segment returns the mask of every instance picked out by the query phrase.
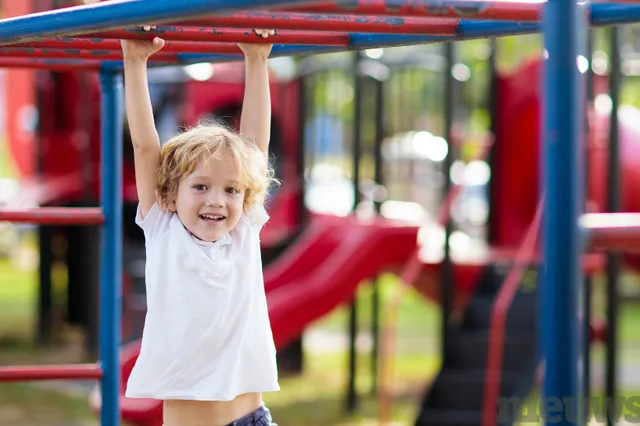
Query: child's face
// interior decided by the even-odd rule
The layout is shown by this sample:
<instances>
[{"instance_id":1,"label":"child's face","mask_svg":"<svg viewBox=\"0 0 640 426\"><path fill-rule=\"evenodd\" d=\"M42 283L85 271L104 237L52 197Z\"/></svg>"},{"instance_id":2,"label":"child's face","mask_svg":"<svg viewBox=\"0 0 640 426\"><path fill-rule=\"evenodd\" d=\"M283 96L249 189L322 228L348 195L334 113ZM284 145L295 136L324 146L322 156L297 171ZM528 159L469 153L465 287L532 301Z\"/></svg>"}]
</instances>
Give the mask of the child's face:
<instances>
[{"instance_id":1,"label":"child's face","mask_svg":"<svg viewBox=\"0 0 640 426\"><path fill-rule=\"evenodd\" d=\"M179 183L176 201L169 206L172 210L176 211L183 225L194 235L198 238L205 241L215 241L234 228L240 219L243 209L245 190L244 186L240 183L240 176L232 158L228 156L220 156L220 158L211 158L199 164L192 174L183 177Z\"/></svg>"}]
</instances>

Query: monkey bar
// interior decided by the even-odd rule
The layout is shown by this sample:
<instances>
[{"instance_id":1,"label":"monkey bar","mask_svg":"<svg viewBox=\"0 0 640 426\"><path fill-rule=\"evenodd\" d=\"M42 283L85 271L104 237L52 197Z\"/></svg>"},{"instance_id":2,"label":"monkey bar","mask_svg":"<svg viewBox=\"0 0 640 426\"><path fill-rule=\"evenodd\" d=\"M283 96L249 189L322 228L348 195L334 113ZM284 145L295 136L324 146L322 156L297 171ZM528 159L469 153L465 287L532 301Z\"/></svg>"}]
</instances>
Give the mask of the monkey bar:
<instances>
[{"instance_id":1,"label":"monkey bar","mask_svg":"<svg viewBox=\"0 0 640 426\"><path fill-rule=\"evenodd\" d=\"M594 213L583 215L580 220L587 244L592 250L598 250L615 249L627 251L640 251L640 214L622 213Z\"/></svg>"},{"instance_id":2,"label":"monkey bar","mask_svg":"<svg viewBox=\"0 0 640 426\"><path fill-rule=\"evenodd\" d=\"M16 210L0 209L0 221L9 221L19 223L32 223L53 225L68 224L74 224L95 225L104 223L104 216L100 208L69 208L51 207L49 208L39 208Z\"/></svg>"},{"instance_id":3,"label":"monkey bar","mask_svg":"<svg viewBox=\"0 0 640 426\"><path fill-rule=\"evenodd\" d=\"M524 22L530 22L537 21L540 17L545 3L537 1L526 2L510 1L475 1L455 0L433 1L423 0L419 1L395 0L353 0L341 1L331 0L320 3L289 8L284 10L320 13L333 13L337 14L346 13L396 16L403 15L438 17L470 18L492 20L516 20Z\"/></svg>"},{"instance_id":4,"label":"monkey bar","mask_svg":"<svg viewBox=\"0 0 640 426\"><path fill-rule=\"evenodd\" d=\"M4 367L0 368L0 382L34 381L57 380L94 379L103 379L103 373L102 368L97 364L78 364L74 365L31 366Z\"/></svg>"},{"instance_id":5,"label":"monkey bar","mask_svg":"<svg viewBox=\"0 0 640 426\"><path fill-rule=\"evenodd\" d=\"M581 215L582 189L579 180L581 166L582 110L579 84L581 77L574 58L586 52L582 32L585 27L624 24L640 21L640 4L628 3L578 4L570 0L551 0L544 2L429 0L331 0L321 1L283 0L118 0L0 20L0 67L99 70L102 95L101 209L42 209L19 212L0 209L0 220L49 224L69 223L102 224L100 318L100 363L95 365L0 368L0 381L92 378L101 380L101 425L114 426L120 424L118 407L119 375L122 222L122 139L121 58L117 39L162 37L169 40L164 50L153 56L153 66L236 60L241 58L236 42L275 43L272 57L438 42L543 32L549 57L545 64L544 131L541 141L544 151L544 187L546 202L542 220L544 264L542 294L545 300L542 329L546 375L545 397L577 397L579 387L578 365L580 346L576 334L579 312L580 255L586 247L632 249L640 240L640 215ZM562 418L553 424L568 425L581 411L580 405L556 414ZM276 28L278 34L266 41L252 34L250 28ZM151 22L160 26L146 33L135 27Z\"/></svg>"},{"instance_id":6,"label":"monkey bar","mask_svg":"<svg viewBox=\"0 0 640 426\"><path fill-rule=\"evenodd\" d=\"M156 1L153 8L143 6L140 0L125 0L69 8L3 20L0 32L0 67L14 67L72 69L98 70L101 63L87 61L102 60L106 66L121 68L121 53L118 39L161 37L169 41L164 49L152 57L152 66L235 60L242 58L237 42L274 43L272 57L332 52L356 49L430 43L541 32L542 27L538 22L547 2L441 0L436 2L400 0L333 0L326 2L296 2L292 0L275 3L265 0L245 0L229 5L223 0L195 0L187 4L166 0ZM636 22L640 20L640 4L618 3L596 3L584 5L585 13L589 15L591 25L596 26ZM250 28L275 28L278 34L266 40L252 35ZM146 32L134 26L150 22L162 24L153 31ZM240 10L246 8L281 8L281 10ZM57 60L44 62L32 58Z\"/></svg>"}]
</instances>

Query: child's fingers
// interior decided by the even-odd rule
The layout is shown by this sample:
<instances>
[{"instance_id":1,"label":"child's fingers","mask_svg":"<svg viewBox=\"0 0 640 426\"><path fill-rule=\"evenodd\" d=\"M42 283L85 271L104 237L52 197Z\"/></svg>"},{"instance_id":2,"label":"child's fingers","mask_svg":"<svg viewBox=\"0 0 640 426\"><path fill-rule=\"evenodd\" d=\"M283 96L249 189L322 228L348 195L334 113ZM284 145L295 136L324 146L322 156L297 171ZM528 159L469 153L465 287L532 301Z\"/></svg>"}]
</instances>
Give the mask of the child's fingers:
<instances>
[{"instance_id":1,"label":"child's fingers","mask_svg":"<svg viewBox=\"0 0 640 426\"><path fill-rule=\"evenodd\" d=\"M159 49L163 47L165 43L164 39L157 37L156 36L153 40L153 44L155 48Z\"/></svg>"},{"instance_id":2,"label":"child's fingers","mask_svg":"<svg viewBox=\"0 0 640 426\"><path fill-rule=\"evenodd\" d=\"M146 31L150 31L151 29L155 29L156 27L156 25L145 25L141 28Z\"/></svg>"},{"instance_id":3,"label":"child's fingers","mask_svg":"<svg viewBox=\"0 0 640 426\"><path fill-rule=\"evenodd\" d=\"M255 34L264 38L266 38L270 36L275 34L275 30L257 29L254 30Z\"/></svg>"}]
</instances>

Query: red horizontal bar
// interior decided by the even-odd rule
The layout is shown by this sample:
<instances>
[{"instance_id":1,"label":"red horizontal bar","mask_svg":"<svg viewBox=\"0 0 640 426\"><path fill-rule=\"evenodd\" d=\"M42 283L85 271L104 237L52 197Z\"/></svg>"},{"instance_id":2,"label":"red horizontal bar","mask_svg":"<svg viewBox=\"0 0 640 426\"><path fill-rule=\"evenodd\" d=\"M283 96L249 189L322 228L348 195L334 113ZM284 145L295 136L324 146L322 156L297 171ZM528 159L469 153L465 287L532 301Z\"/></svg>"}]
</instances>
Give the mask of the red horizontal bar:
<instances>
[{"instance_id":1,"label":"red horizontal bar","mask_svg":"<svg viewBox=\"0 0 640 426\"><path fill-rule=\"evenodd\" d=\"M584 214L581 220L581 224L588 233L588 240L590 248L595 250L618 249L626 251L640 251L640 214L632 213L598 213L596 214Z\"/></svg>"},{"instance_id":2,"label":"red horizontal bar","mask_svg":"<svg viewBox=\"0 0 640 426\"><path fill-rule=\"evenodd\" d=\"M6 58L0 57L0 69L5 68L28 69L45 69L53 71L72 71L76 70L87 71L96 71L100 69L101 65L101 61L97 60L72 60L68 61L60 60L50 60L38 58Z\"/></svg>"},{"instance_id":3,"label":"red horizontal bar","mask_svg":"<svg viewBox=\"0 0 640 426\"><path fill-rule=\"evenodd\" d=\"M123 60L122 51L96 50L63 49L19 48L9 47L11 48L0 48L0 57L17 57L24 58L29 57L55 59L88 59L111 60ZM154 61L175 62L179 61L176 53L164 52L158 52L149 59Z\"/></svg>"},{"instance_id":4,"label":"red horizontal bar","mask_svg":"<svg viewBox=\"0 0 640 426\"><path fill-rule=\"evenodd\" d=\"M397 0L393 1L381 0L361 0L346 4L341 4L331 0L318 4L312 4L305 6L297 6L283 9L292 12L321 13L341 13L359 15L408 16L425 17L467 18L511 21L513 20L534 22L540 19L544 3L527 3L515 1L458 1L454 2L425 0Z\"/></svg>"},{"instance_id":5,"label":"red horizontal bar","mask_svg":"<svg viewBox=\"0 0 640 426\"><path fill-rule=\"evenodd\" d=\"M225 27L236 28L266 28L278 30L302 30L335 31L370 33L403 34L432 35L454 35L460 19L406 17L341 15L255 11L250 11L231 14L227 16L214 16L203 19L181 22L174 24L180 26Z\"/></svg>"},{"instance_id":6,"label":"red horizontal bar","mask_svg":"<svg viewBox=\"0 0 640 426\"><path fill-rule=\"evenodd\" d=\"M82 35L82 38L113 39L134 39L151 40L156 36L167 40L201 42L220 42L235 43L244 42L249 43L314 45L337 46L347 46L349 42L349 34L345 33L310 31L278 31L275 35L265 38L256 35L250 30L227 28L172 27L168 26L159 26L153 30L147 32L140 28L130 28L122 30L116 30Z\"/></svg>"},{"instance_id":7,"label":"red horizontal bar","mask_svg":"<svg viewBox=\"0 0 640 426\"><path fill-rule=\"evenodd\" d=\"M104 221L104 216L101 208L74 208L52 207L37 208L18 210L12 210L0 209L0 221L7 221L24 223L47 224L102 224Z\"/></svg>"},{"instance_id":8,"label":"red horizontal bar","mask_svg":"<svg viewBox=\"0 0 640 426\"><path fill-rule=\"evenodd\" d=\"M10 49L15 47L20 48L59 49L75 49L97 51L122 51L120 42L116 40L106 39L63 38L57 38L48 40L31 42L12 46ZM154 59L159 60L157 55L170 52L175 53L212 53L241 54L242 52L236 44L230 43L201 42L167 41L161 51L153 55L150 59ZM177 56L173 55L169 58L177 58ZM122 60L122 55L118 58Z\"/></svg>"},{"instance_id":9,"label":"red horizontal bar","mask_svg":"<svg viewBox=\"0 0 640 426\"><path fill-rule=\"evenodd\" d=\"M102 379L103 375L101 367L96 364L77 364L75 365L32 366L6 366L0 367L0 382L34 381L47 380L65 380L88 379Z\"/></svg>"}]
</instances>

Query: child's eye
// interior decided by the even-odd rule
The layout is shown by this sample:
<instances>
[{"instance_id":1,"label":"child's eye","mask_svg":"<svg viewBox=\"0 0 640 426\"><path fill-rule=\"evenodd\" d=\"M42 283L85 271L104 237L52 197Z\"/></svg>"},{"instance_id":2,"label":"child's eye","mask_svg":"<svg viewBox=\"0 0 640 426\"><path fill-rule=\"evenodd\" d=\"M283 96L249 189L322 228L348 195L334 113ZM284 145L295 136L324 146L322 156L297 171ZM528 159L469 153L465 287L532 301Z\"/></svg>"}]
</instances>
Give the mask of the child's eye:
<instances>
[{"instance_id":1,"label":"child's eye","mask_svg":"<svg viewBox=\"0 0 640 426\"><path fill-rule=\"evenodd\" d=\"M234 188L230 187L231 188L227 188L227 192L231 194L237 194L239 191Z\"/></svg>"},{"instance_id":2,"label":"child's eye","mask_svg":"<svg viewBox=\"0 0 640 426\"><path fill-rule=\"evenodd\" d=\"M206 190L206 186L201 184L197 184L192 187L198 191L201 191Z\"/></svg>"}]
</instances>

